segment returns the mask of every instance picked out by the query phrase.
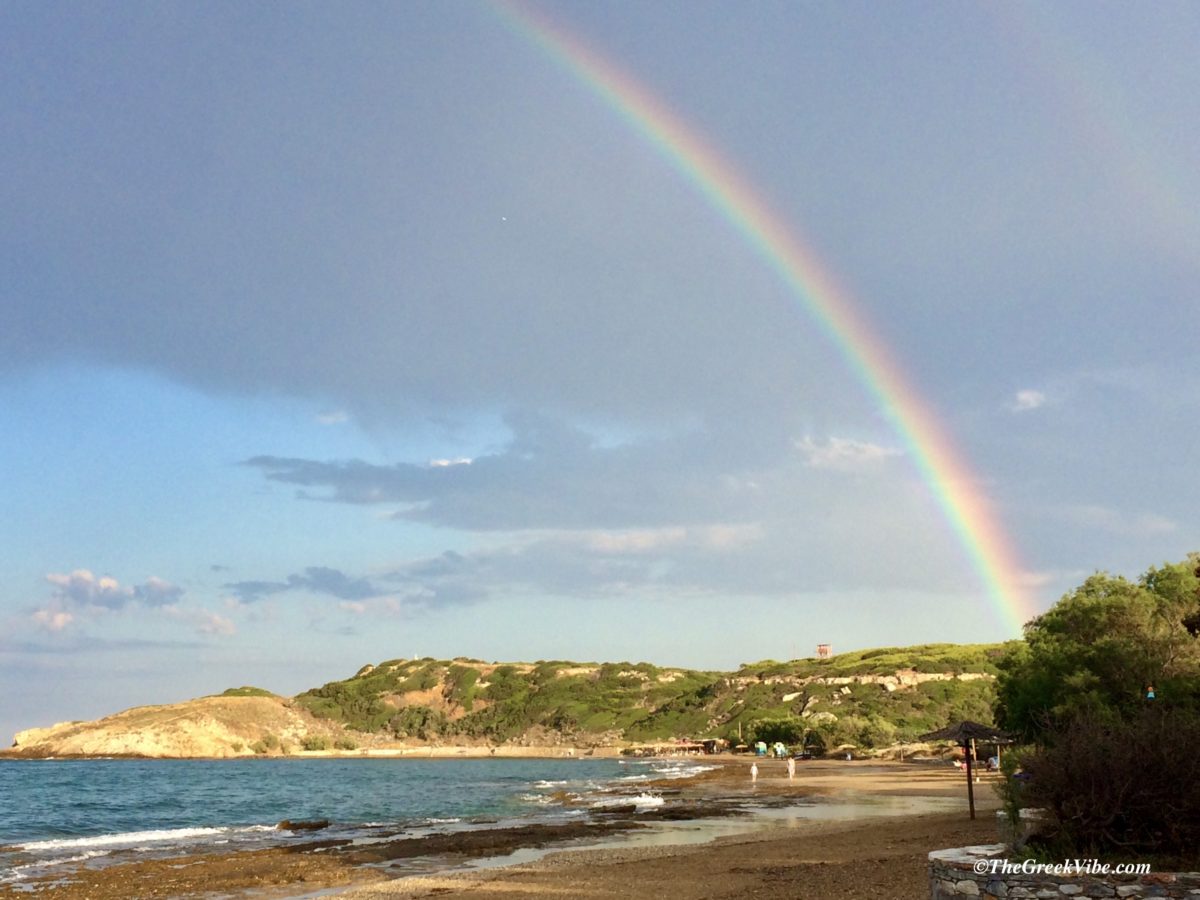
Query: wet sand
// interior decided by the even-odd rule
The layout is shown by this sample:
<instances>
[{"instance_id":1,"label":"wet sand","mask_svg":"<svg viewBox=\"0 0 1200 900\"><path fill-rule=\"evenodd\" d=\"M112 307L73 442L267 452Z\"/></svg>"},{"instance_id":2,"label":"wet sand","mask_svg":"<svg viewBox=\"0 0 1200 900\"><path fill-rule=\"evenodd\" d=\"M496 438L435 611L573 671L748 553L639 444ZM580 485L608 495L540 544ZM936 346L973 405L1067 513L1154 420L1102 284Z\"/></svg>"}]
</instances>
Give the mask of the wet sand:
<instances>
[{"instance_id":1,"label":"wet sand","mask_svg":"<svg viewBox=\"0 0 1200 900\"><path fill-rule=\"evenodd\" d=\"M670 801L659 810L612 809L591 822L497 828L389 840L356 848L318 837L302 845L229 854L142 861L74 874L65 884L43 883L35 893L0 887L0 898L32 897L58 900L209 897L309 898L335 896L340 900L377 900L395 897L651 897L667 895L695 897L927 898L925 867L928 850L994 840L996 797L987 781L976 785L976 803L983 814L974 822L967 820L964 773L946 765L831 761L800 761L795 781L788 782L782 761L761 761L758 782L750 783L748 758L715 758L718 767L693 779L637 786L661 789ZM766 807L759 815L730 817L733 810L748 803ZM438 874L412 875L415 866Z\"/></svg>"},{"instance_id":2,"label":"wet sand","mask_svg":"<svg viewBox=\"0 0 1200 900\"><path fill-rule=\"evenodd\" d=\"M523 897L601 898L682 897L724 898L765 897L775 898L924 900L928 899L927 854L932 849L996 841L994 813L998 803L987 776L975 785L977 819L968 819L965 774L951 767L914 764L820 762L799 764L795 782L787 782L780 763L760 764L760 777L753 788L748 785L748 760L739 760L697 778L695 786L707 784L714 795L819 799L828 813L849 812L850 818L829 819L814 809L812 818L790 818L785 808L758 818L756 829L699 843L639 847L643 834L633 835L621 845L554 852L531 862L482 871L407 878L337 893L338 900L385 900L428 897L500 900ZM954 811L902 813L906 804L917 810L934 804ZM785 818L787 827L770 824Z\"/></svg>"}]
</instances>

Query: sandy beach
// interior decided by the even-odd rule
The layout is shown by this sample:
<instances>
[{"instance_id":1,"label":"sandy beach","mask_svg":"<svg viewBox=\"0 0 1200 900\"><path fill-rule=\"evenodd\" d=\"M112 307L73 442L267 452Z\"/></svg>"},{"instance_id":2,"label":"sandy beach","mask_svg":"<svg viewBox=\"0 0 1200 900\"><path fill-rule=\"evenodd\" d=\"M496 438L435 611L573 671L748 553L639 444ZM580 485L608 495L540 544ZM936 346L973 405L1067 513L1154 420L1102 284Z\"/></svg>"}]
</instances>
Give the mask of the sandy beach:
<instances>
[{"instance_id":1,"label":"sandy beach","mask_svg":"<svg viewBox=\"0 0 1200 900\"><path fill-rule=\"evenodd\" d=\"M672 801L659 810L640 813L616 807L591 822L487 829L418 838L400 837L366 847L346 847L320 838L295 846L229 854L142 861L77 873L66 881L0 889L0 898L43 897L58 900L125 900L129 898L252 897L274 900L336 896L341 900L424 897L649 897L671 895L692 897L925 898L929 894L924 868L930 849L994 841L996 797L986 779L975 787L979 818L968 820L964 773L946 764L827 760L800 762L795 781L788 781L782 761L760 761L758 782L750 782L750 758L714 757L715 768L693 779L656 784ZM750 804L762 808L754 815L729 815L730 810ZM425 864L427 874L412 875L414 861Z\"/></svg>"}]
</instances>

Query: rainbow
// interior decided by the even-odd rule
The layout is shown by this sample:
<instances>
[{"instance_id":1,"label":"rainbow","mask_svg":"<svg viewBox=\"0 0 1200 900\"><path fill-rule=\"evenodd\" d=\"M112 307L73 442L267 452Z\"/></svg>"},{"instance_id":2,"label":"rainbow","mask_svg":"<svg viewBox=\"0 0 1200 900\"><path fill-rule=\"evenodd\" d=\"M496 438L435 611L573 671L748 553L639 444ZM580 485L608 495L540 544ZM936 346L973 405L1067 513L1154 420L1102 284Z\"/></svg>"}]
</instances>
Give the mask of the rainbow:
<instances>
[{"instance_id":1,"label":"rainbow","mask_svg":"<svg viewBox=\"0 0 1200 900\"><path fill-rule=\"evenodd\" d=\"M1020 586L1022 567L989 501L929 405L915 391L893 357L856 308L855 302L799 235L797 229L786 224L735 167L704 142L650 92L581 41L540 14L509 0L491 0L490 4L510 29L542 50L590 90L646 140L729 222L772 268L836 349L901 439L980 578L1002 624L1016 634L1033 613Z\"/></svg>"}]
</instances>

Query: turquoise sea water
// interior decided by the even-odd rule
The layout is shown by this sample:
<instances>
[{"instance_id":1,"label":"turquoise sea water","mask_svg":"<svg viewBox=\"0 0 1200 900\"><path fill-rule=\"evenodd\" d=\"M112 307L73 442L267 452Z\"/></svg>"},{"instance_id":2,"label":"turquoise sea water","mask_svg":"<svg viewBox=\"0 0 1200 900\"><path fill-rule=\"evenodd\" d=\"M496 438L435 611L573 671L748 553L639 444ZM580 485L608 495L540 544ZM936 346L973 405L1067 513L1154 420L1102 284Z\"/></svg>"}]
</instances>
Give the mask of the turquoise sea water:
<instances>
[{"instance_id":1,"label":"turquoise sea water","mask_svg":"<svg viewBox=\"0 0 1200 900\"><path fill-rule=\"evenodd\" d=\"M319 835L366 839L385 832L420 833L585 815L625 794L649 805L662 801L648 793L638 797L638 781L694 771L694 763L578 759L258 759L211 761L175 760L57 760L0 762L0 882L19 882L59 866L100 864L139 855L245 848L312 839L313 834L282 832L274 827L282 820L328 819L332 824Z\"/></svg>"}]
</instances>

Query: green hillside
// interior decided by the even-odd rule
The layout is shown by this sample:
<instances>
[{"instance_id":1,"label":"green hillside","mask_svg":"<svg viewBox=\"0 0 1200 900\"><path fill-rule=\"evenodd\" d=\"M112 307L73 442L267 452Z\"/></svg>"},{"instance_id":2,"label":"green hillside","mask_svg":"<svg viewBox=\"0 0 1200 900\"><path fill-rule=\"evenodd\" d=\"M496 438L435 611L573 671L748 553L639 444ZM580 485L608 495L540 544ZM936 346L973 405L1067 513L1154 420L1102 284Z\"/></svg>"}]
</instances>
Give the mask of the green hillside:
<instances>
[{"instance_id":1,"label":"green hillside","mask_svg":"<svg viewBox=\"0 0 1200 900\"><path fill-rule=\"evenodd\" d=\"M421 740L601 744L622 741L651 742L683 737L745 739L770 733L822 747L849 744L867 748L907 740L961 717L990 723L997 661L1005 645L936 644L851 652L824 660L766 661L746 665L731 673L657 667L647 663L580 663L561 661L498 664L474 660L393 660L362 668L355 676L304 692L295 699L318 717L383 737Z\"/></svg>"}]
</instances>

